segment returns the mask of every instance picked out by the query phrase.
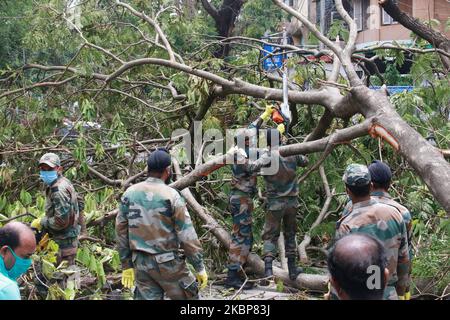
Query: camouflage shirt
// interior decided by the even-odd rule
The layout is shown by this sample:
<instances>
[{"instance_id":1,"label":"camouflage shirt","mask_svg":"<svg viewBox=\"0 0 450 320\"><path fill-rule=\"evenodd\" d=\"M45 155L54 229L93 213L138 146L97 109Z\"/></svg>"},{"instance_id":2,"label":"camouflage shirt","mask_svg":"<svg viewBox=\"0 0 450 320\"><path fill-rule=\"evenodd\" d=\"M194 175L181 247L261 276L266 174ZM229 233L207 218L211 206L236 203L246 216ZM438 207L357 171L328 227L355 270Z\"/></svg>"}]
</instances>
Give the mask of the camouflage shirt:
<instances>
[{"instance_id":1,"label":"camouflage shirt","mask_svg":"<svg viewBox=\"0 0 450 320\"><path fill-rule=\"evenodd\" d=\"M257 176L257 172L251 172L249 169L249 163L246 159L246 163L240 164L233 164L232 169L232 173L231 190L232 194L237 192L239 193L243 193L247 194L251 196L255 194L256 192ZM256 155L256 159L259 155L259 152L257 149L245 150L250 157L249 152L256 152L256 154L251 156L253 157Z\"/></svg>"},{"instance_id":2,"label":"camouflage shirt","mask_svg":"<svg viewBox=\"0 0 450 320\"><path fill-rule=\"evenodd\" d=\"M371 198L381 203L392 206L398 210L402 215L406 225L407 234L408 238L408 244L410 256L410 259L412 259L412 218L410 213L408 209L400 204L394 200L392 198L388 192L379 191L371 192ZM350 199L341 213L342 217L346 216L352 209L352 202Z\"/></svg>"},{"instance_id":3,"label":"camouflage shirt","mask_svg":"<svg viewBox=\"0 0 450 320\"><path fill-rule=\"evenodd\" d=\"M245 163L241 164L233 164L232 169L231 195L236 194L244 194L252 196L256 193L257 176L257 172L249 170L248 164L250 159L258 159L261 153L260 149L257 148L250 145L250 148L246 146L245 150L249 159L247 159ZM260 126L259 119L258 119L248 125L246 132L248 134L254 130L253 141L255 147L257 143L257 132Z\"/></svg>"},{"instance_id":4,"label":"camouflage shirt","mask_svg":"<svg viewBox=\"0 0 450 320\"><path fill-rule=\"evenodd\" d=\"M346 234L351 233L367 233L379 239L384 245L387 250L387 267L390 273L390 278L388 282L388 286L395 286L399 295L403 295L408 284L409 280L408 272L410 263L406 227L402 216L399 211L391 206L383 204L372 199L354 204L353 204L348 214L342 217L338 222L336 236L341 237Z\"/></svg>"},{"instance_id":5,"label":"camouflage shirt","mask_svg":"<svg viewBox=\"0 0 450 320\"><path fill-rule=\"evenodd\" d=\"M56 181L46 188L46 197L45 210L46 216L41 219L41 224L52 236L55 240L62 239L73 238L79 236L78 214L79 214L77 194L73 186L69 180L63 176L59 176Z\"/></svg>"},{"instance_id":6,"label":"camouflage shirt","mask_svg":"<svg viewBox=\"0 0 450 320\"><path fill-rule=\"evenodd\" d=\"M412 256L412 219L411 214L407 208L392 199L391 195L387 192L379 191L375 191L371 193L371 197L381 203L386 204L392 206L398 210L402 215L406 225L406 229L408 238L408 242L410 257L411 260Z\"/></svg>"},{"instance_id":7,"label":"camouflage shirt","mask_svg":"<svg viewBox=\"0 0 450 320\"><path fill-rule=\"evenodd\" d=\"M172 252L177 253L181 246L188 260L192 264L196 271L200 271L204 268L203 261L203 252L184 200L179 192L165 184L162 180L150 177L145 181L129 187L123 195L116 220L116 233L119 255L124 269L132 268L132 251L139 251L154 255Z\"/></svg>"},{"instance_id":8,"label":"camouflage shirt","mask_svg":"<svg viewBox=\"0 0 450 320\"><path fill-rule=\"evenodd\" d=\"M249 164L248 167L251 172L254 172L262 168L269 167L272 160L278 161L278 171L274 174L264 174L264 178L266 183L266 193L269 200L282 197L295 197L299 195L298 184L298 179L296 173L297 166L303 167L308 164L307 158L303 155L299 155L284 157L280 155L278 150L268 150L263 153L259 159Z\"/></svg>"}]
</instances>

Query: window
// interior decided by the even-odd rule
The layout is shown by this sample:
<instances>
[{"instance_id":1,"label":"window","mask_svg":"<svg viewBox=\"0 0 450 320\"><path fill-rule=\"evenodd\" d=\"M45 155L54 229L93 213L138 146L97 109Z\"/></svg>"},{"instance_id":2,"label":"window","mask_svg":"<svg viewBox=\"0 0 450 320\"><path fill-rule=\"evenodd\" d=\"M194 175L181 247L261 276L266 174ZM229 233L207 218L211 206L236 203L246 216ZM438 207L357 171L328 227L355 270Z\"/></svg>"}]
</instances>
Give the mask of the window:
<instances>
[{"instance_id":1,"label":"window","mask_svg":"<svg viewBox=\"0 0 450 320\"><path fill-rule=\"evenodd\" d=\"M336 20L343 20L340 15L337 11L332 11L331 14L331 24Z\"/></svg>"},{"instance_id":2,"label":"window","mask_svg":"<svg viewBox=\"0 0 450 320\"><path fill-rule=\"evenodd\" d=\"M289 6L293 7L294 5L294 0L284 0L284 3Z\"/></svg>"},{"instance_id":3,"label":"window","mask_svg":"<svg viewBox=\"0 0 450 320\"><path fill-rule=\"evenodd\" d=\"M407 13L407 14L412 15L412 0L394 0L394 3L398 6L401 11ZM384 25L397 24L398 22L394 20L391 16L382 9L382 24Z\"/></svg>"},{"instance_id":4,"label":"window","mask_svg":"<svg viewBox=\"0 0 450 320\"><path fill-rule=\"evenodd\" d=\"M382 24L384 25L388 25L397 23L383 8L382 10Z\"/></svg>"},{"instance_id":5,"label":"window","mask_svg":"<svg viewBox=\"0 0 450 320\"><path fill-rule=\"evenodd\" d=\"M353 15L355 22L357 26L357 30L359 31L363 30L363 19L364 17L362 9L362 0L354 0L353 3Z\"/></svg>"}]
</instances>

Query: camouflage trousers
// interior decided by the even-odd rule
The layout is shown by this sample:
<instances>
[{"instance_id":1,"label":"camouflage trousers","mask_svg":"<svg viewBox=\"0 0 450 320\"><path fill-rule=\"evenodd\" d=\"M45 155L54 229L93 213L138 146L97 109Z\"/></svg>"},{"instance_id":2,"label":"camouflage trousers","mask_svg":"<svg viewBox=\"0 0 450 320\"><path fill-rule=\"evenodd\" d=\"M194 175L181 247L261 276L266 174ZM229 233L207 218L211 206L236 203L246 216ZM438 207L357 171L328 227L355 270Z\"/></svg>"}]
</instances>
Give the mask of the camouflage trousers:
<instances>
[{"instance_id":1,"label":"camouflage trousers","mask_svg":"<svg viewBox=\"0 0 450 320\"><path fill-rule=\"evenodd\" d=\"M79 243L77 237L74 238L58 239L54 239L54 241L58 244L59 248L57 259L57 263L59 264L63 261L67 261L69 266L75 264L75 259Z\"/></svg>"},{"instance_id":2,"label":"camouflage trousers","mask_svg":"<svg viewBox=\"0 0 450 320\"><path fill-rule=\"evenodd\" d=\"M198 299L198 285L194 276L187 267L185 260L181 259L177 254L172 252L156 255L152 255L140 252L133 252L133 264L135 273L136 287L134 294L134 300L162 300L165 295L172 300L194 300Z\"/></svg>"},{"instance_id":3,"label":"camouflage trousers","mask_svg":"<svg viewBox=\"0 0 450 320\"><path fill-rule=\"evenodd\" d=\"M229 253L229 261L228 270L239 270L242 265L246 263L247 259L252 247L253 242L252 223L253 199L248 195L232 194L230 197L230 210L232 215L233 223L232 236Z\"/></svg>"},{"instance_id":4,"label":"camouflage trousers","mask_svg":"<svg viewBox=\"0 0 450 320\"><path fill-rule=\"evenodd\" d=\"M278 249L278 239L283 225L283 229L285 241L285 253L286 257L297 255L295 239L297 230L297 224L296 217L298 205L297 199L292 197L281 197L283 198L269 199L266 212L265 219L264 229L262 237L264 241L263 253L263 257L269 256L276 257Z\"/></svg>"}]
</instances>

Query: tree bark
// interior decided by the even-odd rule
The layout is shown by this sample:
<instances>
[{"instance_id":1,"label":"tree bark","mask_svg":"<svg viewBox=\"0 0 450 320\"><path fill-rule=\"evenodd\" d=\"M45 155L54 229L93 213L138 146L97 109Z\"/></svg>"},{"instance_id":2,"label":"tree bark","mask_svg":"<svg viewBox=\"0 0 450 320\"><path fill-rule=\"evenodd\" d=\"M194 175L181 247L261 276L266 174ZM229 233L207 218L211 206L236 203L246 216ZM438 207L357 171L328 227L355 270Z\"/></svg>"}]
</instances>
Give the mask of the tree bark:
<instances>
[{"instance_id":1,"label":"tree bark","mask_svg":"<svg viewBox=\"0 0 450 320\"><path fill-rule=\"evenodd\" d=\"M407 161L416 172L423 180L428 187L435 198L442 206L448 214L450 211L450 165L439 150L426 141L421 135L407 124L400 116L390 102L386 94L381 91L377 91L371 90L365 86L359 86L352 89L351 94L354 99L356 104L363 106L361 112L365 117L373 117L374 123L379 125L386 130L387 134L382 138L393 138L394 142L398 143L398 151Z\"/></svg>"},{"instance_id":2,"label":"tree bark","mask_svg":"<svg viewBox=\"0 0 450 320\"><path fill-rule=\"evenodd\" d=\"M206 0L201 0L203 7L214 20L215 22L216 29L221 40L230 37L234 28L236 20L239 14L244 2L243 0L223 0L221 7L218 9L214 8L212 4ZM227 43L220 43L219 47L214 53L214 57L222 59L228 56L230 51L230 45Z\"/></svg>"}]
</instances>

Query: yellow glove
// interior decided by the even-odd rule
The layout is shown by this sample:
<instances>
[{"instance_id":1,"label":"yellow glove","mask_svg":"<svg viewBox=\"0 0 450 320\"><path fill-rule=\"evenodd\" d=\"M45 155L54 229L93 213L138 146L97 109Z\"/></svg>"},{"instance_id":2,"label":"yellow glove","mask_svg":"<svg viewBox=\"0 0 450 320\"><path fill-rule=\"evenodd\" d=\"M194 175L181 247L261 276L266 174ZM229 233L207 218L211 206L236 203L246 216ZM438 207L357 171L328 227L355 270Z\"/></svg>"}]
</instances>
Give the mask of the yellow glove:
<instances>
[{"instance_id":1,"label":"yellow glove","mask_svg":"<svg viewBox=\"0 0 450 320\"><path fill-rule=\"evenodd\" d=\"M405 300L410 300L411 298L411 292L409 291L407 291L404 296L405 298Z\"/></svg>"},{"instance_id":2,"label":"yellow glove","mask_svg":"<svg viewBox=\"0 0 450 320\"><path fill-rule=\"evenodd\" d=\"M134 269L132 268L128 268L130 269L123 270L122 275L122 285L126 288L131 288L134 286L135 278Z\"/></svg>"},{"instance_id":3,"label":"yellow glove","mask_svg":"<svg viewBox=\"0 0 450 320\"><path fill-rule=\"evenodd\" d=\"M38 219L34 219L31 224L31 228L38 229L36 230L41 231L42 228L41 223L41 218L36 218Z\"/></svg>"},{"instance_id":4,"label":"yellow glove","mask_svg":"<svg viewBox=\"0 0 450 320\"><path fill-rule=\"evenodd\" d=\"M263 121L267 121L270 117L272 114L274 110L274 109L273 105L266 104L266 108L264 112L260 117Z\"/></svg>"},{"instance_id":5,"label":"yellow glove","mask_svg":"<svg viewBox=\"0 0 450 320\"><path fill-rule=\"evenodd\" d=\"M277 127L277 130L281 133L279 134L284 134L285 130L285 125L281 123L281 125L280 123Z\"/></svg>"},{"instance_id":6,"label":"yellow glove","mask_svg":"<svg viewBox=\"0 0 450 320\"><path fill-rule=\"evenodd\" d=\"M49 241L49 237L48 233L46 233L39 242L39 244L37 246L36 251L38 252L42 251L46 249Z\"/></svg>"},{"instance_id":7,"label":"yellow glove","mask_svg":"<svg viewBox=\"0 0 450 320\"><path fill-rule=\"evenodd\" d=\"M200 283L200 289L204 289L207 285L208 281L208 276L205 269L203 269L203 270L196 274L197 281Z\"/></svg>"},{"instance_id":8,"label":"yellow glove","mask_svg":"<svg viewBox=\"0 0 450 320\"><path fill-rule=\"evenodd\" d=\"M405 296L404 295L402 296L398 295L400 296L398 296L399 300L405 300Z\"/></svg>"}]
</instances>

